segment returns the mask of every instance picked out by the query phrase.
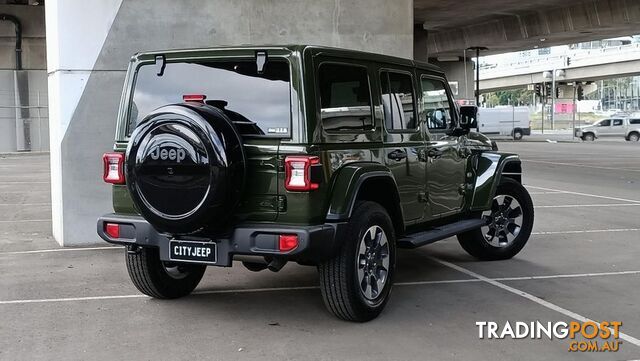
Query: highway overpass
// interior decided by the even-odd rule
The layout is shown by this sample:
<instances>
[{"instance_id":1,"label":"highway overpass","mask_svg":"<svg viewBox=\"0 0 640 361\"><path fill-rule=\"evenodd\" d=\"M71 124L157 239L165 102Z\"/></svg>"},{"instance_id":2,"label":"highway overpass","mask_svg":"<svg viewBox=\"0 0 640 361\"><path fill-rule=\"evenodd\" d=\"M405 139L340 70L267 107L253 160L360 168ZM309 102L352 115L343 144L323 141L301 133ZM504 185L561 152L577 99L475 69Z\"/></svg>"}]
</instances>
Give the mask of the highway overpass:
<instances>
[{"instance_id":1,"label":"highway overpass","mask_svg":"<svg viewBox=\"0 0 640 361\"><path fill-rule=\"evenodd\" d=\"M543 77L543 72L558 69L564 70L564 76L556 80L565 82L582 81L591 81L640 74L640 44L636 43L617 47L597 49L578 49L570 51L563 55L538 56L521 59L511 62L502 62L493 67L480 69L480 88L482 92L488 92L507 89L524 87L531 84L549 81Z\"/></svg>"}]
</instances>

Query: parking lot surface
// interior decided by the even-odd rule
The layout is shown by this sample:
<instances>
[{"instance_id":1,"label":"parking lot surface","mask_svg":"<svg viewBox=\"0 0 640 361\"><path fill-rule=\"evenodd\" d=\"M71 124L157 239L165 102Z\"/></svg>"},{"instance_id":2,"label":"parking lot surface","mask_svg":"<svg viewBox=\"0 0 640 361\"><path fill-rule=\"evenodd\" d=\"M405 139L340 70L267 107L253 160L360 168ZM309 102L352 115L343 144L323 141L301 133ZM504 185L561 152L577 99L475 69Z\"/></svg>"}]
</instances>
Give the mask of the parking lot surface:
<instances>
[{"instance_id":1,"label":"parking lot surface","mask_svg":"<svg viewBox=\"0 0 640 361\"><path fill-rule=\"evenodd\" d=\"M502 142L500 150L518 152L523 160L524 181L534 201L536 216L533 234L526 248L511 261L480 262L467 255L453 238L415 250L399 250L397 279L389 305L378 319L362 325L336 320L323 307L315 268L288 264L280 273L253 273L238 264L231 268L209 268L195 295L170 301L154 300L138 293L128 279L122 249L100 244L88 249L59 249L51 235L48 155L0 155L0 360L83 359L109 360L120 359L204 359L406 360L515 359L520 360L561 359L626 360L640 358L640 261L640 144L622 142L565 143ZM622 321L622 345L617 353L568 352L569 341L554 339L490 340L478 338L477 321L582 321L586 319Z\"/></svg>"}]
</instances>

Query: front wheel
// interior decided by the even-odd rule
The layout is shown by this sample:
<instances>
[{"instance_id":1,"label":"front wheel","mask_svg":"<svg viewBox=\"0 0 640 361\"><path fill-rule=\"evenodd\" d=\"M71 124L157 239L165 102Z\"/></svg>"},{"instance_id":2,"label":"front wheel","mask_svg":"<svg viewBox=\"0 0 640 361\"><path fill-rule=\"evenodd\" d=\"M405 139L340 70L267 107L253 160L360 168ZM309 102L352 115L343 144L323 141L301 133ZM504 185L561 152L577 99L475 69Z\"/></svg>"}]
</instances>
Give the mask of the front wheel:
<instances>
[{"instance_id":1,"label":"front wheel","mask_svg":"<svg viewBox=\"0 0 640 361\"><path fill-rule=\"evenodd\" d=\"M527 242L532 230L534 218L534 212L533 203L527 191L521 184L510 178L504 178L498 187L490 209L483 212L480 216L486 219L487 224L481 228L458 235L459 244L471 255L482 260L501 260L511 258L521 251Z\"/></svg>"},{"instance_id":2,"label":"front wheel","mask_svg":"<svg viewBox=\"0 0 640 361\"><path fill-rule=\"evenodd\" d=\"M196 287L200 281L206 269L206 266L180 263L171 263L160 260L158 248L141 247L134 250L128 248L125 254L127 267L130 278L138 290L144 294L155 298L164 299L170 299L182 297L191 293Z\"/></svg>"},{"instance_id":3,"label":"front wheel","mask_svg":"<svg viewBox=\"0 0 640 361\"><path fill-rule=\"evenodd\" d=\"M595 139L595 138L594 134L590 133L587 133L582 136L583 141L594 141Z\"/></svg>"},{"instance_id":4,"label":"front wheel","mask_svg":"<svg viewBox=\"0 0 640 361\"><path fill-rule=\"evenodd\" d=\"M341 248L333 258L319 265L320 287L326 308L339 318L350 321L365 322L377 317L382 311L388 301L392 285L395 267L395 251L396 247L394 230L389 215L383 207L375 202L359 202L354 211L345 234Z\"/></svg>"}]
</instances>

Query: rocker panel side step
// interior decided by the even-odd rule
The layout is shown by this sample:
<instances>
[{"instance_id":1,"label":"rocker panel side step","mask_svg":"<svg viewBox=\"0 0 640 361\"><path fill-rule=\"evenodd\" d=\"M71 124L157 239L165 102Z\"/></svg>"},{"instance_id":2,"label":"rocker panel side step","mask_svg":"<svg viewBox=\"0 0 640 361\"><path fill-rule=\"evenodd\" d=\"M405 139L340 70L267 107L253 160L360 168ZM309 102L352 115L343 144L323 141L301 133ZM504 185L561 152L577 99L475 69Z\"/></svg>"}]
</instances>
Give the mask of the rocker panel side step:
<instances>
[{"instance_id":1,"label":"rocker panel side step","mask_svg":"<svg viewBox=\"0 0 640 361\"><path fill-rule=\"evenodd\" d=\"M428 230L410 234L402 238L398 239L397 247L411 249L426 245L452 236L479 228L485 225L486 221L483 219L466 219L449 224L432 228Z\"/></svg>"}]
</instances>

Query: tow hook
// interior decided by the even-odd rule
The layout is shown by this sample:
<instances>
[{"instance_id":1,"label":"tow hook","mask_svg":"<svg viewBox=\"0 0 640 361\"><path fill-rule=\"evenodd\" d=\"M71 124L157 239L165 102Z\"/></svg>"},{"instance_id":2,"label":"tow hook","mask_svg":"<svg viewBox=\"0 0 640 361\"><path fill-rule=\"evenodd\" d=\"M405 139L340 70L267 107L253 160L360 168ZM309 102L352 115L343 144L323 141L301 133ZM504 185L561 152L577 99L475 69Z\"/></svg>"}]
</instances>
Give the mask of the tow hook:
<instances>
[{"instance_id":1,"label":"tow hook","mask_svg":"<svg viewBox=\"0 0 640 361\"><path fill-rule=\"evenodd\" d=\"M140 247L136 245L131 245L127 246L127 254L133 255L135 254L139 254L141 251L141 247Z\"/></svg>"},{"instance_id":2,"label":"tow hook","mask_svg":"<svg viewBox=\"0 0 640 361\"><path fill-rule=\"evenodd\" d=\"M268 265L267 268L273 272L277 272L281 270L287 262L288 261L282 258L274 257Z\"/></svg>"}]
</instances>

